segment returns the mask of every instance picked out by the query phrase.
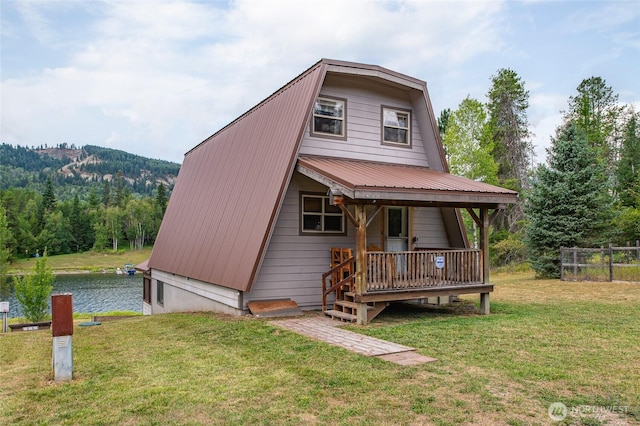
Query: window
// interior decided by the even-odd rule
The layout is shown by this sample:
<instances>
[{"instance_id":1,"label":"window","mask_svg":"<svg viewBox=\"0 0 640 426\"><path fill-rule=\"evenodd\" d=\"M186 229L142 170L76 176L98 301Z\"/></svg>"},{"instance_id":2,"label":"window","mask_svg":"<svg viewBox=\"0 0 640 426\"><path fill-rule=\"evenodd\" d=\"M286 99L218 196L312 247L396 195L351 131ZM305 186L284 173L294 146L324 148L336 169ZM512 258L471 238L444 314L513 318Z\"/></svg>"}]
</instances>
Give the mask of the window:
<instances>
[{"instance_id":1,"label":"window","mask_svg":"<svg viewBox=\"0 0 640 426\"><path fill-rule=\"evenodd\" d=\"M143 280L143 299L145 303L151 304L151 279L148 277L144 277Z\"/></svg>"},{"instance_id":2,"label":"window","mask_svg":"<svg viewBox=\"0 0 640 426\"><path fill-rule=\"evenodd\" d=\"M164 305L164 283L161 281L157 281L157 286L156 290L157 296L157 303L160 305Z\"/></svg>"},{"instance_id":3,"label":"window","mask_svg":"<svg viewBox=\"0 0 640 426\"><path fill-rule=\"evenodd\" d=\"M410 123L411 119L409 111L400 110L383 107L382 111L383 143L410 146Z\"/></svg>"},{"instance_id":4,"label":"window","mask_svg":"<svg viewBox=\"0 0 640 426\"><path fill-rule=\"evenodd\" d=\"M345 125L345 112L346 100L342 99L336 99L323 97L319 97L314 104L312 130L312 134L318 136L326 136L342 138L346 138Z\"/></svg>"},{"instance_id":5,"label":"window","mask_svg":"<svg viewBox=\"0 0 640 426\"><path fill-rule=\"evenodd\" d=\"M344 215L339 207L334 205L330 205L328 196L307 194L301 194L301 233L322 233L345 234L345 224Z\"/></svg>"}]
</instances>

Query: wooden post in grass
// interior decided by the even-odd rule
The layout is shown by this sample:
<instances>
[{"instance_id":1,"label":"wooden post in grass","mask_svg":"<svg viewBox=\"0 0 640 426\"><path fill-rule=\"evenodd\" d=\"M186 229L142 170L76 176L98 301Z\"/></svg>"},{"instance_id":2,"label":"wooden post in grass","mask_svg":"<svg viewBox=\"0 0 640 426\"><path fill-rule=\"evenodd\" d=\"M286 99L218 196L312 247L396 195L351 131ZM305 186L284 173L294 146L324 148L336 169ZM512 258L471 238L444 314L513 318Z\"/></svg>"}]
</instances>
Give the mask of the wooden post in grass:
<instances>
[{"instance_id":1,"label":"wooden post in grass","mask_svg":"<svg viewBox=\"0 0 640 426\"><path fill-rule=\"evenodd\" d=\"M612 243L609 243L609 282L612 282L613 280L613 252Z\"/></svg>"},{"instance_id":2,"label":"wooden post in grass","mask_svg":"<svg viewBox=\"0 0 640 426\"><path fill-rule=\"evenodd\" d=\"M485 207L480 210L480 219L481 223L480 232L480 243L482 252L483 284L489 284L489 240L488 236L489 230L489 218L488 211ZM486 315L490 313L490 293L480 293L480 312L482 315Z\"/></svg>"}]
</instances>

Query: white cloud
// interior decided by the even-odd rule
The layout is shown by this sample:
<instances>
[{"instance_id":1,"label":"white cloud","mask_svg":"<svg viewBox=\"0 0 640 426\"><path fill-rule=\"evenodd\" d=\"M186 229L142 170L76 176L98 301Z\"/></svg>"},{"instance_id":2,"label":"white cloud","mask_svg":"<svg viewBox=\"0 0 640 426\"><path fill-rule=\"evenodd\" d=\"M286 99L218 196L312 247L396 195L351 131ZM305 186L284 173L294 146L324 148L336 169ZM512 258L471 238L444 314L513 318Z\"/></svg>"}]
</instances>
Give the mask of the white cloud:
<instances>
[{"instance_id":1,"label":"white cloud","mask_svg":"<svg viewBox=\"0 0 640 426\"><path fill-rule=\"evenodd\" d=\"M382 2L329 0L322 2L240 0L232 2L148 1L66 2L5 2L2 8L15 6L22 21L9 21L3 16L3 37L8 27L12 37L2 39L18 52L23 40L36 38L58 61L53 65L37 55L32 58L34 72L2 80L1 141L23 145L67 143L102 145L159 158L181 161L184 153L323 57L378 64L428 81L435 108L455 107L468 93L481 100L488 89L490 72L511 65L504 60L516 58L539 62L548 58L530 57L526 44L519 44L517 22L510 18L513 4L499 1L444 2L415 0ZM532 91L530 121L540 143L548 138L569 95L551 88L553 82L547 81ZM611 31L619 39L633 45L634 35ZM617 12L606 28L613 28L624 16ZM3 54L3 71L12 65ZM525 33L524 40L536 38Z\"/></svg>"}]
</instances>

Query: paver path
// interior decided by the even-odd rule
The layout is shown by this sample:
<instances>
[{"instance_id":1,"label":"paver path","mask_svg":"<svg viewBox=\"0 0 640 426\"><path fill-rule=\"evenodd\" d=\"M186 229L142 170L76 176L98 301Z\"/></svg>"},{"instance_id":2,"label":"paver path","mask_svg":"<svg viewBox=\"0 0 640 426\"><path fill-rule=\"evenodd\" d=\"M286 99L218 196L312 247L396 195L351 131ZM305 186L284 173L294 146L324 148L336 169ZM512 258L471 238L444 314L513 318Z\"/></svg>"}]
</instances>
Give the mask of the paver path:
<instances>
[{"instance_id":1,"label":"paver path","mask_svg":"<svg viewBox=\"0 0 640 426\"><path fill-rule=\"evenodd\" d=\"M312 338L332 344L366 356L375 356L397 364L406 365L421 364L427 362L435 361L435 359L417 354L414 348L375 338L342 329L338 326L346 324L325 317L301 318L272 321L271 323L278 326Z\"/></svg>"}]
</instances>

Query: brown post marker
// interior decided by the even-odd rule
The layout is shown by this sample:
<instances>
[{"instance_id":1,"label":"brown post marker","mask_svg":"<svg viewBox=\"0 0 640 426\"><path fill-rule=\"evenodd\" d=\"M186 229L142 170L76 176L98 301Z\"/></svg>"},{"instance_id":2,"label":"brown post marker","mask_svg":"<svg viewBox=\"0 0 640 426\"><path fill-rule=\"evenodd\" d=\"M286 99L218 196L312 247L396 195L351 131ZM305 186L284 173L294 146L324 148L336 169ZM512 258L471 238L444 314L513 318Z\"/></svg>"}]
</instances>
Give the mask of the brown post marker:
<instances>
[{"instance_id":1,"label":"brown post marker","mask_svg":"<svg viewBox=\"0 0 640 426\"><path fill-rule=\"evenodd\" d=\"M52 362L54 373L55 382L71 380L73 376L73 352L72 345L73 323L72 293L51 295L52 315L52 331L53 339Z\"/></svg>"},{"instance_id":2,"label":"brown post marker","mask_svg":"<svg viewBox=\"0 0 640 426\"><path fill-rule=\"evenodd\" d=\"M54 337L63 336L69 336L73 335L73 318L72 295L71 293L66 293L62 294L51 295L52 315L52 334Z\"/></svg>"}]
</instances>

